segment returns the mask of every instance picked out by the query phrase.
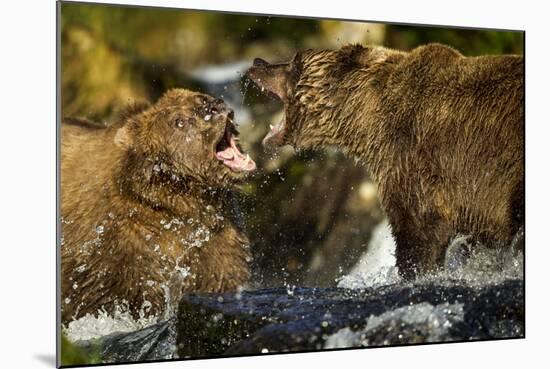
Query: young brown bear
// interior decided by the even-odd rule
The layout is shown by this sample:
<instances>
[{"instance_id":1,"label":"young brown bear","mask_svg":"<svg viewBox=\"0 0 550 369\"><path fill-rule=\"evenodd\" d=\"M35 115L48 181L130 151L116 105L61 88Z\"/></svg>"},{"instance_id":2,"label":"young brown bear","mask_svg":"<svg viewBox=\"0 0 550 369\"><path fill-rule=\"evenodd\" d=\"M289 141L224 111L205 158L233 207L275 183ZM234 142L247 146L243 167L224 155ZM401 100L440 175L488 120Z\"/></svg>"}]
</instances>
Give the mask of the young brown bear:
<instances>
[{"instance_id":1,"label":"young brown bear","mask_svg":"<svg viewBox=\"0 0 550 369\"><path fill-rule=\"evenodd\" d=\"M107 128L98 128L86 122L66 120L61 129L61 199L62 231L61 264L62 319L64 323L89 313L94 314L101 308L111 312L118 305L127 306L136 318L141 312L152 314L165 313L183 291L225 292L235 290L246 282L249 276L249 262L248 240L235 223L229 201L233 185L256 167L255 163L238 149L232 110L221 100L202 94L180 89L169 91L152 106L144 104L129 108L118 122Z\"/></svg>"},{"instance_id":2,"label":"young brown bear","mask_svg":"<svg viewBox=\"0 0 550 369\"><path fill-rule=\"evenodd\" d=\"M381 47L346 46L339 50L306 51L298 53L290 63L272 64L257 58L246 75L271 96L283 102L285 115L281 123L272 128L264 140L266 147L290 144L299 149L335 146L364 163L378 184L380 201L388 216L396 243L397 265L402 276L407 278L443 267L448 242L458 234L470 235L472 244L479 242L488 246L502 247L509 244L524 223L524 135L523 56L495 56L465 57L452 48L438 44L428 44L406 53Z\"/></svg>"}]
</instances>

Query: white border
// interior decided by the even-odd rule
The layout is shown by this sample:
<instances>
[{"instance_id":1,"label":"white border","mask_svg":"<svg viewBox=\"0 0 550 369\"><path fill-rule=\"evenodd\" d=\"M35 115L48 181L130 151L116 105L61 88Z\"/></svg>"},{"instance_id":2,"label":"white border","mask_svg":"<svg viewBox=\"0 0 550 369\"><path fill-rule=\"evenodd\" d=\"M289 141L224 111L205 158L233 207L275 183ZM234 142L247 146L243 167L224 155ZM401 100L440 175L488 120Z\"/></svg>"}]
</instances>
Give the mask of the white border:
<instances>
[{"instance_id":1,"label":"white border","mask_svg":"<svg viewBox=\"0 0 550 369\"><path fill-rule=\"evenodd\" d=\"M204 0L173 1L131 0L120 3L176 7L401 22L526 30L527 104L527 338L522 340L362 350L225 359L149 364L145 368L216 368L223 366L246 368L319 367L338 366L430 368L463 368L488 366L498 368L517 368L532 363L547 362L544 350L547 346L548 328L548 262L550 258L546 232L549 206L547 172L549 125L547 109L549 76L548 30L544 2L496 1L463 0L452 2L411 0L366 2L350 0L299 2L295 0L238 0L226 1ZM52 367L55 348L55 82L55 5L53 0L3 2L0 24L2 43L0 90L2 94L0 159L1 187L1 260L2 301L0 305L2 352L0 359L2 367Z\"/></svg>"}]
</instances>

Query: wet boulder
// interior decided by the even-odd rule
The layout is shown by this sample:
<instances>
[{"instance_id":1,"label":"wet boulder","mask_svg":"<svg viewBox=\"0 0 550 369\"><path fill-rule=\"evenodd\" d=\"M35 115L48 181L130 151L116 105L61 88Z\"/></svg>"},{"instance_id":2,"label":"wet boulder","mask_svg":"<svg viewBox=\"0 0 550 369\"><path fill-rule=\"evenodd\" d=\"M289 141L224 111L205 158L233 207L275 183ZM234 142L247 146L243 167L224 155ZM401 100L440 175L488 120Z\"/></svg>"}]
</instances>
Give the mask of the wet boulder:
<instances>
[{"instance_id":1,"label":"wet boulder","mask_svg":"<svg viewBox=\"0 0 550 369\"><path fill-rule=\"evenodd\" d=\"M477 287L448 284L443 285L423 284L400 286L395 285L359 290L336 288L323 289L313 288L298 288L291 290L284 288L267 289L236 294L189 294L181 301L177 327L178 357L196 357L318 350L325 348L377 346L434 342L524 337L524 307L523 280L512 280L496 285Z\"/></svg>"},{"instance_id":2,"label":"wet boulder","mask_svg":"<svg viewBox=\"0 0 550 369\"><path fill-rule=\"evenodd\" d=\"M525 337L524 282L520 278L489 285L473 286L453 281L442 283L429 282L401 285L397 284L361 289L331 288L275 288L241 292L234 294L189 294L184 296L180 303L178 315L170 319L133 332L112 334L95 340L77 342L78 346L90 352L99 352L102 362L106 363L258 354L280 352L292 352L351 347L369 347L440 342L467 341Z\"/></svg>"},{"instance_id":3,"label":"wet boulder","mask_svg":"<svg viewBox=\"0 0 550 369\"><path fill-rule=\"evenodd\" d=\"M176 325L175 318L171 318L136 331L120 333L115 333L96 339L75 342L76 344L88 352L95 353L100 357L102 363L118 363L142 361L155 360L163 360L175 358L174 354L176 345Z\"/></svg>"}]
</instances>

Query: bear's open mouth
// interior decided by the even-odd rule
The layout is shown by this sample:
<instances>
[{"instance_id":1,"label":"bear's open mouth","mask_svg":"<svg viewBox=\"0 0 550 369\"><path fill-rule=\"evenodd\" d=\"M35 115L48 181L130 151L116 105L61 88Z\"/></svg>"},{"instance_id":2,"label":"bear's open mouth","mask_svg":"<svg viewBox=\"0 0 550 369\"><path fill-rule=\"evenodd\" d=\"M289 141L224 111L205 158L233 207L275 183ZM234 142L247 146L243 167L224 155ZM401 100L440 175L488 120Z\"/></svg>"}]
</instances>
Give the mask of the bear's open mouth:
<instances>
[{"instance_id":1,"label":"bear's open mouth","mask_svg":"<svg viewBox=\"0 0 550 369\"><path fill-rule=\"evenodd\" d=\"M283 111L283 116L280 122L275 125L269 124L270 130L266 135L262 141L262 144L266 147L271 147L282 146L285 142L287 131L286 121L285 117L285 113ZM266 85L262 82L261 78L255 78L253 74L249 69L247 76L261 91L265 95L276 101L282 103L284 106L285 102L284 99L275 91L270 89L268 85Z\"/></svg>"},{"instance_id":2,"label":"bear's open mouth","mask_svg":"<svg viewBox=\"0 0 550 369\"><path fill-rule=\"evenodd\" d=\"M220 140L217 144L215 150L216 151L215 155L217 159L234 171L243 171L248 172L256 169L256 163L252 160L248 154L243 154L238 147L236 136L238 133L234 124L229 120L226 124L224 132Z\"/></svg>"}]
</instances>

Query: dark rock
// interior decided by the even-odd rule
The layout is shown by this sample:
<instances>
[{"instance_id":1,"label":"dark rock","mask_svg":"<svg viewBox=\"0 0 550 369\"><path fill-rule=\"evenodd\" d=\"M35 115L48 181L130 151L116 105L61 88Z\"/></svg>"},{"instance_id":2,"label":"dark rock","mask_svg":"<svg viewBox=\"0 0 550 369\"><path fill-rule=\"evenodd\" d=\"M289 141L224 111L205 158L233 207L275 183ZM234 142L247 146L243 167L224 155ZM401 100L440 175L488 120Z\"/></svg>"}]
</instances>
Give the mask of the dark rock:
<instances>
[{"instance_id":1,"label":"dark rock","mask_svg":"<svg viewBox=\"0 0 550 369\"><path fill-rule=\"evenodd\" d=\"M520 337L524 336L524 315L523 280L511 280L498 285L479 287L471 287L449 283L443 286L428 284L401 286L396 285L364 290L297 288L291 293L285 288L269 289L233 294L189 294L181 301L177 329L178 353L180 357L195 357L317 350L327 347L374 346L401 344ZM344 328L350 337L345 343L334 344L334 337L329 336Z\"/></svg>"},{"instance_id":2,"label":"dark rock","mask_svg":"<svg viewBox=\"0 0 550 369\"><path fill-rule=\"evenodd\" d=\"M292 290L285 288L266 289L232 294L191 294L184 296L180 304L178 316L135 332L113 334L94 341L78 342L78 345L92 352L99 350L103 362L129 362L177 358L226 356L272 352L289 352L319 350L326 348L399 345L433 342L458 341L523 337L525 328L524 293L524 280L509 280L498 284L479 287L469 286L460 281L445 281L442 285L431 283L387 286L357 290L338 288L296 288Z\"/></svg>"},{"instance_id":3,"label":"dark rock","mask_svg":"<svg viewBox=\"0 0 550 369\"><path fill-rule=\"evenodd\" d=\"M157 323L137 331L124 333L114 333L103 337L97 340L83 341L77 342L78 345L87 350L100 352L101 360L104 363L145 361L149 360L172 359L175 351L176 343L175 317L169 320Z\"/></svg>"}]
</instances>

